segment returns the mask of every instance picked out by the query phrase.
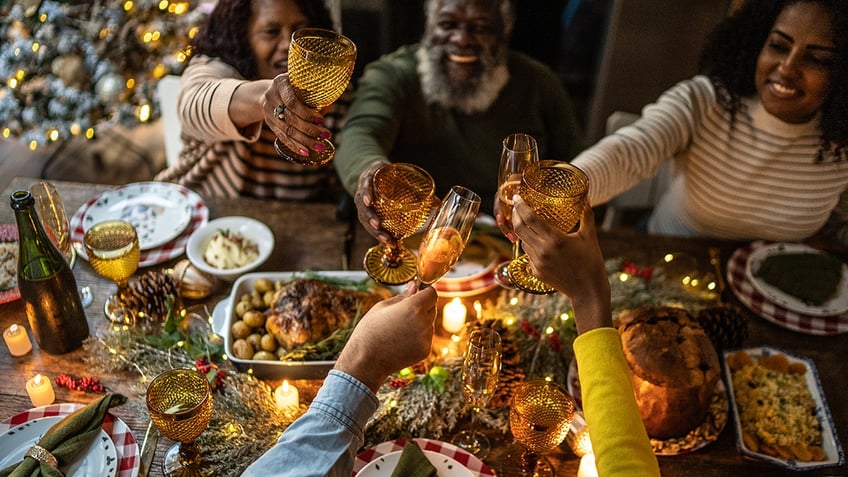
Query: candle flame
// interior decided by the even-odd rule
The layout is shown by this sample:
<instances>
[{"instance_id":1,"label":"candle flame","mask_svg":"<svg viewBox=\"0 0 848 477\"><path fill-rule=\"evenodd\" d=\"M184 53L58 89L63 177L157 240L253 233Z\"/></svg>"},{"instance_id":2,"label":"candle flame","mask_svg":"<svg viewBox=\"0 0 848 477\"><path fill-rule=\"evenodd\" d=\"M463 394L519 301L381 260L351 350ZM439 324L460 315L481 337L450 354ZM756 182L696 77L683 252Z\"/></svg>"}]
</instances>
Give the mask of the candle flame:
<instances>
[{"instance_id":1,"label":"candle flame","mask_svg":"<svg viewBox=\"0 0 848 477\"><path fill-rule=\"evenodd\" d=\"M289 391L289 384L287 380L283 380L281 387L282 392L284 393L288 393Z\"/></svg>"},{"instance_id":2,"label":"candle flame","mask_svg":"<svg viewBox=\"0 0 848 477\"><path fill-rule=\"evenodd\" d=\"M41 385L43 379L44 379L42 375L40 374L38 374L34 377L33 382L36 386Z\"/></svg>"},{"instance_id":3,"label":"candle flame","mask_svg":"<svg viewBox=\"0 0 848 477\"><path fill-rule=\"evenodd\" d=\"M19 332L19 328L17 324L12 324L9 328L8 332L9 336L13 336L17 334Z\"/></svg>"}]
</instances>

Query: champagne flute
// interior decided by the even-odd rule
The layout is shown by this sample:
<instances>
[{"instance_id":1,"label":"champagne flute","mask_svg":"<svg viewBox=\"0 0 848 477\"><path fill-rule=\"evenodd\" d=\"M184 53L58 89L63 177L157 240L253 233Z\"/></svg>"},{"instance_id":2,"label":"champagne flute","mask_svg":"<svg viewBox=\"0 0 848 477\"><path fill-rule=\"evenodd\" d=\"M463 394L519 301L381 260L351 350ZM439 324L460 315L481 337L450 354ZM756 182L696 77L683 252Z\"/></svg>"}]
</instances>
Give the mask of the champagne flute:
<instances>
[{"instance_id":1,"label":"champagne flute","mask_svg":"<svg viewBox=\"0 0 848 477\"><path fill-rule=\"evenodd\" d=\"M498 198L500 214L504 219L504 226L512 233L512 223L513 197L518 191L521 181L521 177L524 170L529 164L539 161L537 142L532 136L521 133L514 133L504 138L499 168L498 185ZM505 288L515 288L508 274L509 259L497 265L494 276L499 285ZM520 239L512 241L512 260L516 260L520 255L521 246Z\"/></svg>"},{"instance_id":2,"label":"champagne flute","mask_svg":"<svg viewBox=\"0 0 848 477\"><path fill-rule=\"evenodd\" d=\"M543 221L565 233L571 232L578 222L583 212L588 192L588 178L580 169L566 162L545 160L530 165L523 171L519 193L522 198ZM535 294L550 294L557 290L539 279L532 273L528 255L524 254L516 260L511 261L508 267L508 273L513 283L518 289Z\"/></svg>"},{"instance_id":3,"label":"champagne flute","mask_svg":"<svg viewBox=\"0 0 848 477\"><path fill-rule=\"evenodd\" d=\"M484 458L491 451L491 446L486 435L476 431L476 416L480 409L486 406L497 388L501 366L501 342L500 335L492 328L474 329L470 335L463 361L461 373L463 392L466 400L472 407L473 411L470 428L455 435L451 442L480 458Z\"/></svg>"},{"instance_id":4,"label":"champagne flute","mask_svg":"<svg viewBox=\"0 0 848 477\"><path fill-rule=\"evenodd\" d=\"M52 184L43 180L30 186L30 192L35 200L36 211L43 227L53 243L65 258L72 269L76 261L77 253L71 242L69 220L60 194ZM82 286L79 291L82 305L87 308L92 302L94 297L89 286Z\"/></svg>"},{"instance_id":5,"label":"champagne flute","mask_svg":"<svg viewBox=\"0 0 848 477\"><path fill-rule=\"evenodd\" d=\"M381 228L391 236L390 243L376 245L367 251L364 258L364 269L377 282L388 285L398 285L412 280L416 274L416 259L415 254L403 246L402 241L420 229L426 222L432 205L435 186L431 177L424 169L409 163L390 163L377 170L373 179L374 210L381 220Z\"/></svg>"},{"instance_id":6,"label":"champagne flute","mask_svg":"<svg viewBox=\"0 0 848 477\"><path fill-rule=\"evenodd\" d=\"M439 210L431 221L425 234L420 244L417 262L417 271L419 283L419 288L430 285L445 275L456 262L461 255L469 238L478 213L481 200L477 194L463 186L453 186L442 202Z\"/></svg>"},{"instance_id":7,"label":"champagne flute","mask_svg":"<svg viewBox=\"0 0 848 477\"><path fill-rule=\"evenodd\" d=\"M509 449L504 456L502 472L498 475L508 476L549 477L554 475L551 465L541 454L552 450L565 439L574 415L574 401L559 384L543 380L532 380L520 384L514 392L510 409L510 426L512 434L520 447Z\"/></svg>"},{"instance_id":8,"label":"champagne flute","mask_svg":"<svg viewBox=\"0 0 848 477\"><path fill-rule=\"evenodd\" d=\"M135 313L131 306L127 305L125 299L129 290L129 279L137 270L140 257L140 250L136 230L129 222L121 220L109 220L93 225L85 233L83 242L91 265L98 275L116 282L117 286L117 292L107 298L104 309L108 318L115 323L134 325Z\"/></svg>"},{"instance_id":9,"label":"champagne flute","mask_svg":"<svg viewBox=\"0 0 848 477\"><path fill-rule=\"evenodd\" d=\"M331 104L339 98L347 87L354 68L357 50L356 45L348 38L334 31L320 28L300 28L293 33L288 56L288 76L296 96L306 105L319 110ZM334 156L335 148L331 141L321 138L315 139L324 145L324 151L317 151L310 149L308 156L302 156L293 152L275 140L274 145L279 155L293 162L305 165L318 166L329 162Z\"/></svg>"},{"instance_id":10,"label":"champagne flute","mask_svg":"<svg viewBox=\"0 0 848 477\"><path fill-rule=\"evenodd\" d=\"M213 399L210 386L205 376L192 369L171 369L160 374L153 379L148 386L146 394L146 405L153 423L163 436L178 442L167 450L163 458L163 471L166 476L173 477L209 475L203 469L201 452L196 440L208 426L213 412Z\"/></svg>"}]
</instances>

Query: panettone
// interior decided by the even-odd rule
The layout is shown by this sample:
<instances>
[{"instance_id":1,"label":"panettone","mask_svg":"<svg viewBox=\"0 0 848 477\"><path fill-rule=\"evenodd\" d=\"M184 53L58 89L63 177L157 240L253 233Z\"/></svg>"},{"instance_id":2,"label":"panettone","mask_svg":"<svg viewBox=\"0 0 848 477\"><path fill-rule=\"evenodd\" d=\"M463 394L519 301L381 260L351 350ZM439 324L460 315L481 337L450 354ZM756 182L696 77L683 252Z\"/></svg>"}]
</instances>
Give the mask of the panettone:
<instances>
[{"instance_id":1,"label":"panettone","mask_svg":"<svg viewBox=\"0 0 848 477\"><path fill-rule=\"evenodd\" d=\"M719 361L714 346L697 321L685 309L670 307L643 307L622 313L618 321L625 356L631 370L635 396L649 437L661 439L683 436L700 424L708 411L717 381L720 377Z\"/></svg>"}]
</instances>

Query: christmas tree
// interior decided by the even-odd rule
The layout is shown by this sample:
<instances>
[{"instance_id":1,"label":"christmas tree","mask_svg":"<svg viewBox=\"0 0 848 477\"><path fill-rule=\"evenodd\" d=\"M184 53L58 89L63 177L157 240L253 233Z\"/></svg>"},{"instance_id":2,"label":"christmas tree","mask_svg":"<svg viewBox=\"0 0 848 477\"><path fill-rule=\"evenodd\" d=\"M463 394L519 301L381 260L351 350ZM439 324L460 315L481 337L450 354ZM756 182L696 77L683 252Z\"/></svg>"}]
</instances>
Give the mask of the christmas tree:
<instances>
[{"instance_id":1,"label":"christmas tree","mask_svg":"<svg viewBox=\"0 0 848 477\"><path fill-rule=\"evenodd\" d=\"M0 137L21 140L32 150L44 145L76 136L95 138L99 129L116 124L129 128L158 118L159 112L155 86L158 79L167 74L180 74L185 65L188 43L209 10L193 1L109 0L82 2L68 2L21 0L7 5L0 2L0 93Z\"/></svg>"}]
</instances>

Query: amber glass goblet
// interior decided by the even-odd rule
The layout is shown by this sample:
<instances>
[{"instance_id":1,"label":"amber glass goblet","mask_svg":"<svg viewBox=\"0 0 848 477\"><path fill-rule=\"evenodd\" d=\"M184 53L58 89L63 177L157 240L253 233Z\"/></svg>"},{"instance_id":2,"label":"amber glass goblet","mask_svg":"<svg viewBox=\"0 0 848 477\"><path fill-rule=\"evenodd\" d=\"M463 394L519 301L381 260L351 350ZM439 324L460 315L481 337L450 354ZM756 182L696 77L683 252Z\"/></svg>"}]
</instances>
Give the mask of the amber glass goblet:
<instances>
[{"instance_id":1,"label":"amber glass goblet","mask_svg":"<svg viewBox=\"0 0 848 477\"><path fill-rule=\"evenodd\" d=\"M442 202L438 211L431 221L421 241L417 261L417 272L419 283L419 288L430 285L438 280L448 272L461 255L469 238L478 213L481 200L476 193L462 186L453 186Z\"/></svg>"},{"instance_id":2,"label":"amber glass goblet","mask_svg":"<svg viewBox=\"0 0 848 477\"><path fill-rule=\"evenodd\" d=\"M521 197L543 221L565 233L571 232L579 221L586 203L589 182L587 176L577 167L565 162L545 160L529 165L523 172L519 193ZM532 272L528 256L525 254L509 263L508 273L513 283L518 289L535 294L549 294L557 290L538 279Z\"/></svg>"},{"instance_id":3,"label":"amber glass goblet","mask_svg":"<svg viewBox=\"0 0 848 477\"><path fill-rule=\"evenodd\" d=\"M574 415L574 401L559 384L543 380L532 380L520 384L514 392L510 409L510 427L515 440L521 447L509 449L504 458L502 472L498 475L509 476L548 477L554 475L550 463L541 455L557 447L565 439Z\"/></svg>"},{"instance_id":4,"label":"amber glass goblet","mask_svg":"<svg viewBox=\"0 0 848 477\"><path fill-rule=\"evenodd\" d=\"M498 196L499 212L504 220L504 227L512 233L512 222L513 196L519 192L523 171L528 165L539 161L537 142L532 136L521 133L515 133L506 137L503 142L502 152L499 165L498 186ZM494 274L496 282L504 288L515 288L509 275L508 270L511 261L519 258L521 249L520 240L516 239L512 244L512 258L497 265Z\"/></svg>"},{"instance_id":5,"label":"amber glass goblet","mask_svg":"<svg viewBox=\"0 0 848 477\"><path fill-rule=\"evenodd\" d=\"M402 241L420 229L426 222L433 202L434 186L433 179L423 168L407 163L390 163L377 170L373 179L373 207L381 222L381 228L391 236L391 241L387 244L378 244L367 251L364 258L364 269L377 282L388 285L398 285L414 279L416 275L416 258L414 253L403 246Z\"/></svg>"},{"instance_id":6,"label":"amber glass goblet","mask_svg":"<svg viewBox=\"0 0 848 477\"><path fill-rule=\"evenodd\" d=\"M319 110L331 104L339 98L347 87L354 68L357 50L356 45L348 38L334 31L320 28L300 28L293 33L288 56L288 72L289 80L297 97L306 105ZM331 141L321 138L315 139L325 146L324 151L309 150L309 156L302 156L293 152L275 140L274 145L278 154L295 163L316 166L329 162L334 156L335 148Z\"/></svg>"},{"instance_id":7,"label":"amber glass goblet","mask_svg":"<svg viewBox=\"0 0 848 477\"><path fill-rule=\"evenodd\" d=\"M162 435L177 442L167 450L163 460L163 471L166 476L202 476L210 474L203 469L201 452L196 440L209 424L213 410L213 399L210 386L205 376L192 369L173 369L164 372L155 377L148 386L146 396L146 403L152 421Z\"/></svg>"},{"instance_id":8,"label":"amber glass goblet","mask_svg":"<svg viewBox=\"0 0 848 477\"><path fill-rule=\"evenodd\" d=\"M108 220L94 225L87 230L84 236L84 245L91 266L98 275L114 281L118 288L116 293L107 298L105 306L105 313L110 320L116 323L133 325L135 320L135 310L127 304L126 299L129 289L129 280L138 269L140 254L139 242L136 231L131 223L121 220Z\"/></svg>"}]
</instances>

